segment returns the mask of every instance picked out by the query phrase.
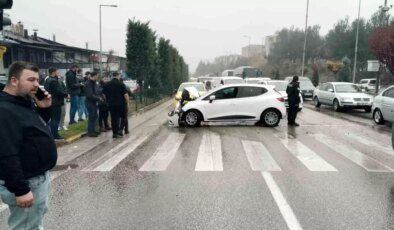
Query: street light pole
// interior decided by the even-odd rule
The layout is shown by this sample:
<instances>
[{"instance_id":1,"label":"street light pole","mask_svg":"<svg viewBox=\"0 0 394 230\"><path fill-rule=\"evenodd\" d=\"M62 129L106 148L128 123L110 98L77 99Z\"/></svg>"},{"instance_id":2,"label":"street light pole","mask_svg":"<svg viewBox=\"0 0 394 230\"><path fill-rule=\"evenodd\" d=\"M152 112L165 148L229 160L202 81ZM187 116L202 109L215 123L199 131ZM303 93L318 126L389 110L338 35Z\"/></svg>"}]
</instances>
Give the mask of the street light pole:
<instances>
[{"instance_id":1,"label":"street light pole","mask_svg":"<svg viewBox=\"0 0 394 230\"><path fill-rule=\"evenodd\" d=\"M303 77L304 76L305 60L306 47L307 37L308 18L309 8L309 0L307 0L306 18L305 25L305 30L304 45L303 49L302 66L302 72L301 76Z\"/></svg>"},{"instance_id":2,"label":"street light pole","mask_svg":"<svg viewBox=\"0 0 394 230\"><path fill-rule=\"evenodd\" d=\"M358 47L359 33L360 17L361 4L361 0L359 0L358 16L357 23L356 37L355 50L354 60L353 73L353 83L355 83L356 70L357 66L357 59Z\"/></svg>"},{"instance_id":3,"label":"street light pole","mask_svg":"<svg viewBox=\"0 0 394 230\"><path fill-rule=\"evenodd\" d=\"M99 59L100 69L100 75L101 79L103 77L102 68L102 28L101 23L102 25L101 12L101 7L117 7L117 5L101 5L100 3L99 8L99 31L100 47Z\"/></svg>"}]
</instances>

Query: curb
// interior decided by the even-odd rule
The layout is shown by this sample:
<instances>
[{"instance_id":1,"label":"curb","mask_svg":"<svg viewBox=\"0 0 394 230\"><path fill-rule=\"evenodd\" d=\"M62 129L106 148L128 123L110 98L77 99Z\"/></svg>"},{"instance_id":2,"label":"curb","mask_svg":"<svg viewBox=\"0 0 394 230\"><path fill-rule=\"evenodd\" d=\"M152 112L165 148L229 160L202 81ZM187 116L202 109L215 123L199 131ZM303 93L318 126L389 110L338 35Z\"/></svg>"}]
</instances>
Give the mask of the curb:
<instances>
[{"instance_id":1,"label":"curb","mask_svg":"<svg viewBox=\"0 0 394 230\"><path fill-rule=\"evenodd\" d=\"M146 106L140 109L136 112L130 113L132 114L128 117L134 116L137 116L138 114L143 113L157 106L158 105L163 103L171 98L172 97L168 97L161 99L161 100ZM86 135L86 132L85 132L74 135L68 138L64 141L60 142L56 142L56 146L58 147L62 147L63 146L68 145L79 140Z\"/></svg>"}]
</instances>

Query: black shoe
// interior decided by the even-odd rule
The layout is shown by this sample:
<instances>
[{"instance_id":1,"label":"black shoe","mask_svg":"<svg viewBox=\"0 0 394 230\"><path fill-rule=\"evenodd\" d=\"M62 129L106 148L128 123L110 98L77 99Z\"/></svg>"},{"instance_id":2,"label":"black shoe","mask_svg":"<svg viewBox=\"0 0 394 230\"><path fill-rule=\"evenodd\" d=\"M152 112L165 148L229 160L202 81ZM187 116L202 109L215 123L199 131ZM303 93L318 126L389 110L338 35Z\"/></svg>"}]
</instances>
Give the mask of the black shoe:
<instances>
[{"instance_id":1,"label":"black shoe","mask_svg":"<svg viewBox=\"0 0 394 230\"><path fill-rule=\"evenodd\" d=\"M119 135L115 134L113 134L113 138L121 138Z\"/></svg>"},{"instance_id":2,"label":"black shoe","mask_svg":"<svg viewBox=\"0 0 394 230\"><path fill-rule=\"evenodd\" d=\"M99 131L102 132L106 132L108 131L104 128L100 128Z\"/></svg>"},{"instance_id":3,"label":"black shoe","mask_svg":"<svg viewBox=\"0 0 394 230\"><path fill-rule=\"evenodd\" d=\"M126 132L125 130L125 134L129 134L129 133L128 129Z\"/></svg>"},{"instance_id":4,"label":"black shoe","mask_svg":"<svg viewBox=\"0 0 394 230\"><path fill-rule=\"evenodd\" d=\"M70 125L78 123L75 121L70 121L69 124Z\"/></svg>"},{"instance_id":5,"label":"black shoe","mask_svg":"<svg viewBox=\"0 0 394 230\"><path fill-rule=\"evenodd\" d=\"M96 133L88 133L87 136L90 137L98 137L98 134Z\"/></svg>"},{"instance_id":6,"label":"black shoe","mask_svg":"<svg viewBox=\"0 0 394 230\"><path fill-rule=\"evenodd\" d=\"M298 123L294 122L293 125L296 126L300 126Z\"/></svg>"},{"instance_id":7,"label":"black shoe","mask_svg":"<svg viewBox=\"0 0 394 230\"><path fill-rule=\"evenodd\" d=\"M123 133L121 132L117 133L118 136L123 137Z\"/></svg>"},{"instance_id":8,"label":"black shoe","mask_svg":"<svg viewBox=\"0 0 394 230\"><path fill-rule=\"evenodd\" d=\"M80 118L79 117L78 121L84 121L84 119Z\"/></svg>"},{"instance_id":9,"label":"black shoe","mask_svg":"<svg viewBox=\"0 0 394 230\"><path fill-rule=\"evenodd\" d=\"M94 134L95 132L98 136L99 135L102 133L100 131L94 131Z\"/></svg>"}]
</instances>

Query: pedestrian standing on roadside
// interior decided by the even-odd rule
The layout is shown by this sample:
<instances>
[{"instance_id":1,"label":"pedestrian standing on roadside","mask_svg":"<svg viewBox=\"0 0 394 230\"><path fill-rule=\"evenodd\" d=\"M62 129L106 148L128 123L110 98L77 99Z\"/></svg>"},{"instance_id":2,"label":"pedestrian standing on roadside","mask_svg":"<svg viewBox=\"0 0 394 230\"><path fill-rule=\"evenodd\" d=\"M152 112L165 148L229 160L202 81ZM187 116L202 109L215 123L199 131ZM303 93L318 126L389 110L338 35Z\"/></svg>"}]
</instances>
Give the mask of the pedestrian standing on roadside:
<instances>
[{"instance_id":1,"label":"pedestrian standing on roadside","mask_svg":"<svg viewBox=\"0 0 394 230\"><path fill-rule=\"evenodd\" d=\"M64 90L59 82L58 74L58 70L55 68L51 67L50 69L49 67L49 78L46 80L44 85L46 90L51 94L52 100L52 104L50 108L50 114L51 118L49 123L52 134L55 140L63 140L64 138L59 135L58 132L59 125L61 118L61 108L64 104L64 100L67 96L68 95L66 91Z\"/></svg>"},{"instance_id":2,"label":"pedestrian standing on roadside","mask_svg":"<svg viewBox=\"0 0 394 230\"><path fill-rule=\"evenodd\" d=\"M1 141L0 148L0 195L2 202L8 205L10 214L8 220L8 227L10 230L31 229L43 229L43 218L48 209L48 198L50 183L49 170L53 168L56 164L57 158L57 151L56 146L49 128L45 123L49 120L48 109L51 105L51 96L46 92L40 100L36 97L39 84L38 67L29 63L17 61L11 64L7 83L4 89L0 93L0 137Z\"/></svg>"},{"instance_id":3,"label":"pedestrian standing on roadside","mask_svg":"<svg viewBox=\"0 0 394 230\"><path fill-rule=\"evenodd\" d=\"M66 84L67 90L70 95L70 119L69 123L70 125L76 123L75 118L76 114L78 110L78 98L80 94L82 85L78 80L76 74L78 67L74 64L66 74Z\"/></svg>"},{"instance_id":4,"label":"pedestrian standing on roadside","mask_svg":"<svg viewBox=\"0 0 394 230\"><path fill-rule=\"evenodd\" d=\"M126 105L125 107L123 116L121 117L120 126L120 132L125 134L129 134L129 130L128 115L128 101L126 101ZM124 83L122 78L120 78L121 83L124 84L126 88L128 96L130 97L132 93L130 88L126 86ZM119 74L116 72L112 73L115 74Z\"/></svg>"},{"instance_id":5,"label":"pedestrian standing on roadside","mask_svg":"<svg viewBox=\"0 0 394 230\"><path fill-rule=\"evenodd\" d=\"M88 110L88 131L87 135L90 137L96 137L101 133L97 131L95 131L96 122L98 117L98 110L97 103L102 100L102 99L99 94L98 84L97 83L97 79L98 75L97 72L92 72L89 76L89 78L86 83L85 86L86 103L86 107Z\"/></svg>"},{"instance_id":6,"label":"pedestrian standing on roadside","mask_svg":"<svg viewBox=\"0 0 394 230\"><path fill-rule=\"evenodd\" d=\"M127 105L128 100L129 102L129 97L126 88L124 84L120 82L120 77L118 73L114 73L111 81L104 86L103 93L107 102L111 117L111 123L113 134L113 138L118 138L123 136L123 132L122 134L120 124L121 118L127 113L125 112Z\"/></svg>"},{"instance_id":7,"label":"pedestrian standing on roadside","mask_svg":"<svg viewBox=\"0 0 394 230\"><path fill-rule=\"evenodd\" d=\"M99 84L99 94L102 99L102 100L98 102L99 116L99 122L100 132L105 132L112 129L109 124L108 120L109 114L108 105L104 98L103 91L105 85L108 81L108 79L106 77L100 81Z\"/></svg>"},{"instance_id":8,"label":"pedestrian standing on roadside","mask_svg":"<svg viewBox=\"0 0 394 230\"><path fill-rule=\"evenodd\" d=\"M289 109L288 110L288 125L293 126L299 126L299 124L295 122L297 116L300 99L299 95L300 93L300 88L298 80L298 76L294 76L292 82L289 83L287 87L286 91L288 98Z\"/></svg>"},{"instance_id":9,"label":"pedestrian standing on roadside","mask_svg":"<svg viewBox=\"0 0 394 230\"><path fill-rule=\"evenodd\" d=\"M60 130L68 130L67 126L65 125L66 107L66 101L67 100L63 99L63 105L61 107L61 117L59 127ZM63 90L68 93L67 90L66 86L64 82L64 76L60 76L59 74L59 82ZM69 98L69 96L68 94L66 98Z\"/></svg>"},{"instance_id":10,"label":"pedestrian standing on roadside","mask_svg":"<svg viewBox=\"0 0 394 230\"><path fill-rule=\"evenodd\" d=\"M80 93L78 97L78 121L84 121L84 117L87 118L86 108L85 103L85 99L86 99L84 90L85 84L88 79L89 78L85 79L82 74L82 69L78 68L76 75L77 78L79 83L82 85L81 88ZM91 74L88 72L87 72L87 73Z\"/></svg>"}]
</instances>

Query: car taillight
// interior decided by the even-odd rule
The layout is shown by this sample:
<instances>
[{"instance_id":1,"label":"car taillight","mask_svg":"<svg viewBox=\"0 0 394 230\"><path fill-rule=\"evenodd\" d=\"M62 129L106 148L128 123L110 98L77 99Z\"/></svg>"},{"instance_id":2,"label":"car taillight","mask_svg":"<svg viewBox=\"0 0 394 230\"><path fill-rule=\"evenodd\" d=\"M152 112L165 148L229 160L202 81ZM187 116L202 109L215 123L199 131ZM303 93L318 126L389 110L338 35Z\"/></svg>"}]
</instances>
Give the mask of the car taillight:
<instances>
[{"instance_id":1,"label":"car taillight","mask_svg":"<svg viewBox=\"0 0 394 230\"><path fill-rule=\"evenodd\" d=\"M282 97L279 98L276 98L278 101L283 102L286 100Z\"/></svg>"}]
</instances>

